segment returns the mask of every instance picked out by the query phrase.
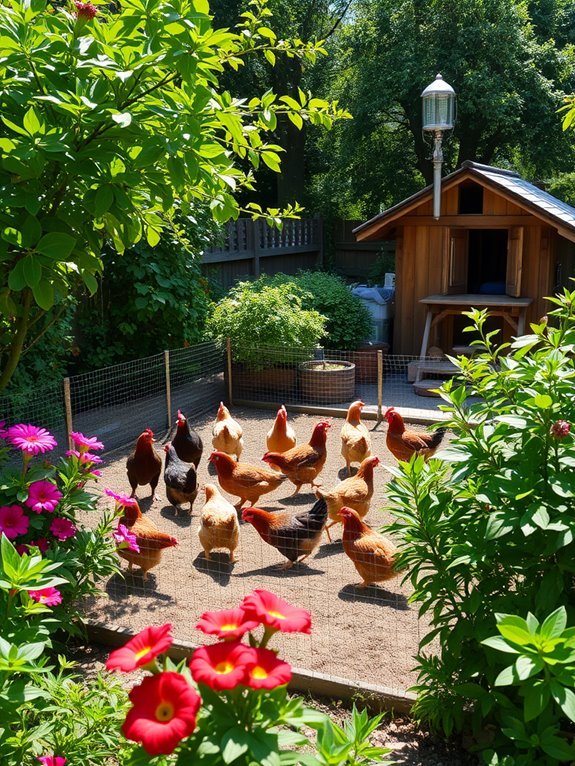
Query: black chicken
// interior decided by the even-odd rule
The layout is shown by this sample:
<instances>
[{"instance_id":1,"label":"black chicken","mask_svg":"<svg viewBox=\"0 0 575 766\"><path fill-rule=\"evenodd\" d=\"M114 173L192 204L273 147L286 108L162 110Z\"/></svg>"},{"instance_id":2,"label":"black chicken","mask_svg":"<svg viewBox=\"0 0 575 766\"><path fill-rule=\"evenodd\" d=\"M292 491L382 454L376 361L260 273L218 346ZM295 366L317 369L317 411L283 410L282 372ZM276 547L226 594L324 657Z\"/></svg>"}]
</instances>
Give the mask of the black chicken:
<instances>
[{"instance_id":1,"label":"black chicken","mask_svg":"<svg viewBox=\"0 0 575 766\"><path fill-rule=\"evenodd\" d=\"M193 464L197 468L201 458L203 450L203 443L201 437L191 426L183 413L178 409L176 432L172 440L172 445L181 461Z\"/></svg>"},{"instance_id":2,"label":"black chicken","mask_svg":"<svg viewBox=\"0 0 575 766\"><path fill-rule=\"evenodd\" d=\"M177 455L173 445L167 443L164 448L166 454L164 470L164 479L166 487L166 495L169 502L174 506L176 514L181 510L184 503L190 503L189 512L191 514L194 502L198 493L198 489L196 469L193 464L182 461Z\"/></svg>"}]
</instances>

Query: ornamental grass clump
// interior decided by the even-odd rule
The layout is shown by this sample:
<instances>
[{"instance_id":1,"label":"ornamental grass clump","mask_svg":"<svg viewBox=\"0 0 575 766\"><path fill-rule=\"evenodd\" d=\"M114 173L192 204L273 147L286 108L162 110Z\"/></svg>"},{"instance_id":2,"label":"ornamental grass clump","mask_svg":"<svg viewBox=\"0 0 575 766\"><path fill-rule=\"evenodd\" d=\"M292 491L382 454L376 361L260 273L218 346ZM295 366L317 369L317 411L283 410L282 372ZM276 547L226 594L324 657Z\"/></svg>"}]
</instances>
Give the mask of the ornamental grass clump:
<instances>
[{"instance_id":1,"label":"ornamental grass clump","mask_svg":"<svg viewBox=\"0 0 575 766\"><path fill-rule=\"evenodd\" d=\"M449 735L455 731L468 731L489 764L550 764L575 760L575 626L575 569L575 441L572 434L575 415L575 292L567 292L549 299L556 307L541 323L531 325L531 333L497 346L494 333L485 331L487 311L467 312L478 338L476 355L454 359L459 374L440 391L452 436L448 447L427 463L422 458L402 463L389 487L390 509L399 520L389 528L402 538L398 566L406 567L414 592L411 599L432 624L419 646L416 716Z\"/></svg>"},{"instance_id":2,"label":"ornamental grass clump","mask_svg":"<svg viewBox=\"0 0 575 766\"><path fill-rule=\"evenodd\" d=\"M129 697L132 705L121 728L125 738L141 745L124 762L125 766L140 764L233 764L237 766L295 764L310 766L357 766L361 764L390 763L381 759L389 750L370 746L368 739L381 720L382 714L370 720L365 712L359 713L354 709L351 722L344 728L334 725L326 715L305 706L300 699L288 697L287 686L292 676L292 667L267 646L275 633L311 633L311 616L307 611L293 606L268 591L259 589L245 597L237 608L202 614L196 628L220 641L196 649L188 660L175 664L163 655L172 643L171 626L149 627L134 637L124 646L112 652L106 664L108 669L129 672L141 668L152 673L130 691ZM316 729L317 737L314 743L302 731L304 726Z\"/></svg>"}]
</instances>

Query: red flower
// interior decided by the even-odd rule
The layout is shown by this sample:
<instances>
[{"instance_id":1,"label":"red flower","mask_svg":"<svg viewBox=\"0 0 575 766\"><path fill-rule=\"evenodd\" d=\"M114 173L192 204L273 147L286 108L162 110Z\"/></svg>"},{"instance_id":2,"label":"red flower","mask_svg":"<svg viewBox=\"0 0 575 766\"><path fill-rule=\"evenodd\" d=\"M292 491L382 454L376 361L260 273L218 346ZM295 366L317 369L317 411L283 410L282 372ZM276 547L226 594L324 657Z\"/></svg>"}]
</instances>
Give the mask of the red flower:
<instances>
[{"instance_id":1,"label":"red flower","mask_svg":"<svg viewBox=\"0 0 575 766\"><path fill-rule=\"evenodd\" d=\"M129 672L148 663L172 645L173 638L171 634L172 627L171 623L158 627L151 626L145 629L131 639L122 647L112 652L106 663L106 669L111 670L120 670L124 672Z\"/></svg>"},{"instance_id":2,"label":"red flower","mask_svg":"<svg viewBox=\"0 0 575 766\"><path fill-rule=\"evenodd\" d=\"M264 648L252 648L255 664L248 669L248 673L246 685L254 689L273 689L279 686L288 684L292 676L291 666L287 663L278 659L274 652Z\"/></svg>"},{"instance_id":3,"label":"red flower","mask_svg":"<svg viewBox=\"0 0 575 766\"><path fill-rule=\"evenodd\" d=\"M29 590L28 593L30 597L36 602L50 606L54 606L62 603L62 597L60 591L53 587L49 587L38 590Z\"/></svg>"},{"instance_id":4,"label":"red flower","mask_svg":"<svg viewBox=\"0 0 575 766\"><path fill-rule=\"evenodd\" d=\"M311 633L311 616L309 612L303 609L295 607L268 591L261 589L256 589L244 599L240 606L246 613L247 619L256 619L270 628L284 632L294 632Z\"/></svg>"},{"instance_id":5,"label":"red flower","mask_svg":"<svg viewBox=\"0 0 575 766\"><path fill-rule=\"evenodd\" d=\"M215 690L231 689L246 682L248 669L254 664L255 660L250 647L239 642L222 642L213 645L200 647L194 653L189 663L192 675L195 681L206 685Z\"/></svg>"},{"instance_id":6,"label":"red flower","mask_svg":"<svg viewBox=\"0 0 575 766\"><path fill-rule=\"evenodd\" d=\"M552 424L551 429L551 434L557 439L562 439L566 437L570 432L570 423L564 420L559 420Z\"/></svg>"},{"instance_id":7,"label":"red flower","mask_svg":"<svg viewBox=\"0 0 575 766\"><path fill-rule=\"evenodd\" d=\"M133 688L128 695L133 706L121 728L124 735L129 739L141 743L148 755L171 754L181 740L193 732L196 727L196 718L202 699L181 674L173 672L163 672L157 675L146 677L141 684Z\"/></svg>"},{"instance_id":8,"label":"red flower","mask_svg":"<svg viewBox=\"0 0 575 766\"><path fill-rule=\"evenodd\" d=\"M88 2L81 2L78 0L74 0L74 4L76 9L76 14L77 18L81 19L90 20L94 18L98 13L98 9L92 3ZM76 441L75 436L84 436L80 434L72 434L72 438Z\"/></svg>"},{"instance_id":9,"label":"red flower","mask_svg":"<svg viewBox=\"0 0 575 766\"><path fill-rule=\"evenodd\" d=\"M261 622L251 619L247 619L244 610L238 607L238 608L213 612L206 612L202 614L196 628L207 634L215 635L219 638L225 640L233 640L241 638L245 633L250 631L258 626Z\"/></svg>"}]
</instances>

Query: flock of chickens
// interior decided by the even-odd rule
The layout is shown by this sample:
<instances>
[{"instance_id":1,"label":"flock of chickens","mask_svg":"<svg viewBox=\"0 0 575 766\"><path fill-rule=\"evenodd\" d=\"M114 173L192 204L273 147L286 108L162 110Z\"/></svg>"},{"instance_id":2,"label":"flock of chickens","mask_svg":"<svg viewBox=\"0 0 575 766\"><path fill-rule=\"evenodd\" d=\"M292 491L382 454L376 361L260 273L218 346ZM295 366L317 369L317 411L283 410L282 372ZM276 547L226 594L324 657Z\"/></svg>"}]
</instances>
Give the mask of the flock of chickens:
<instances>
[{"instance_id":1,"label":"flock of chickens","mask_svg":"<svg viewBox=\"0 0 575 766\"><path fill-rule=\"evenodd\" d=\"M326 442L330 421L321 420L315 424L308 443L297 445L294 429L289 424L285 405L280 407L266 438L267 450L262 458L267 467L242 462L243 430L224 404L220 404L212 430L213 450L208 459L215 468L220 488L239 499L235 506L226 499L214 483L204 484L205 501L200 514L199 540L207 560L214 549L226 549L233 563L240 536L239 518L254 527L264 541L278 550L286 560L285 569L306 559L319 544L324 531L331 542L330 529L336 524L343 523L342 547L362 578L361 587L390 579L398 574L394 567L396 550L392 542L362 521L369 511L374 490L372 473L381 460L371 453L371 435L361 418L363 401L350 404L341 432L341 453L345 461L348 477L328 491L320 489L318 479L327 459ZM150 484L154 501L158 484L163 473L167 497L177 515L187 503L190 515L198 493L197 469L203 452L202 439L179 410L177 424L172 441L164 446L165 462L153 446L153 432L148 428L141 434L126 464L133 499L138 486ZM135 503L124 508L121 521L135 537L138 549L120 548L118 553L132 565L140 566L145 581L149 570L160 562L162 550L178 543L174 537L159 530ZM415 453L430 457L442 441L446 429L440 428L432 433L409 431L393 407L384 413L388 426L385 444L398 460L407 460ZM295 496L303 485L310 485L317 499L312 508L306 512L269 511L256 507L261 497L274 491L286 481L293 483ZM358 471L351 476L352 463L359 463Z\"/></svg>"}]
</instances>

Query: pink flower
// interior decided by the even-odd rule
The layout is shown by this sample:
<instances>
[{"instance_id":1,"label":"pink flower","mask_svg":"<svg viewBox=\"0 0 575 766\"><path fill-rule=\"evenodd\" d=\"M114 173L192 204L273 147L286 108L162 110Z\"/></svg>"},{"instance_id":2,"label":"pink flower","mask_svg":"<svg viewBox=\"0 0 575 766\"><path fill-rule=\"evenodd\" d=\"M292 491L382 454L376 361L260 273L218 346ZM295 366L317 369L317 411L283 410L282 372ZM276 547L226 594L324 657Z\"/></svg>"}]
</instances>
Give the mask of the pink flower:
<instances>
[{"instance_id":1,"label":"pink flower","mask_svg":"<svg viewBox=\"0 0 575 766\"><path fill-rule=\"evenodd\" d=\"M118 506L127 507L133 507L137 505L137 500L128 496L117 493L110 489L106 488L105 490L105 494L113 498Z\"/></svg>"},{"instance_id":2,"label":"pink flower","mask_svg":"<svg viewBox=\"0 0 575 766\"><path fill-rule=\"evenodd\" d=\"M54 606L60 604L62 601L62 597L59 591L53 587L51 587L33 591L28 591L28 595L36 602L49 606Z\"/></svg>"},{"instance_id":3,"label":"pink flower","mask_svg":"<svg viewBox=\"0 0 575 766\"><path fill-rule=\"evenodd\" d=\"M104 445L102 442L98 441L96 437L87 437L79 432L72 432L70 435L75 444L83 454L89 450L104 450ZM89 2L84 5L91 5Z\"/></svg>"},{"instance_id":4,"label":"pink flower","mask_svg":"<svg viewBox=\"0 0 575 766\"><path fill-rule=\"evenodd\" d=\"M84 452L81 456L80 460L81 464L88 464L86 463L95 464L101 464L103 461L101 457L96 455L89 452Z\"/></svg>"},{"instance_id":5,"label":"pink flower","mask_svg":"<svg viewBox=\"0 0 575 766\"><path fill-rule=\"evenodd\" d=\"M83 472L85 473L89 473L94 476L100 477L102 476L102 472L99 470L93 469L91 470Z\"/></svg>"},{"instance_id":6,"label":"pink flower","mask_svg":"<svg viewBox=\"0 0 575 766\"><path fill-rule=\"evenodd\" d=\"M28 531L29 523L29 519L22 508L16 505L4 506L0 507L0 533L3 532L10 541L19 536L24 534Z\"/></svg>"},{"instance_id":7,"label":"pink flower","mask_svg":"<svg viewBox=\"0 0 575 766\"><path fill-rule=\"evenodd\" d=\"M130 532L128 528L124 525L119 523L117 529L112 534L112 535L118 546L124 549L140 552L140 548L136 541L136 535Z\"/></svg>"},{"instance_id":8,"label":"pink flower","mask_svg":"<svg viewBox=\"0 0 575 766\"><path fill-rule=\"evenodd\" d=\"M76 15L78 19L91 20L97 15L98 11L96 7L92 3L88 2L83 3L78 0L74 0L74 4L76 9Z\"/></svg>"},{"instance_id":9,"label":"pink flower","mask_svg":"<svg viewBox=\"0 0 575 766\"><path fill-rule=\"evenodd\" d=\"M29 507L36 513L40 513L44 510L49 512L53 512L61 499L63 495L52 482L43 480L32 483L29 487L29 494L25 504Z\"/></svg>"},{"instance_id":10,"label":"pink flower","mask_svg":"<svg viewBox=\"0 0 575 766\"><path fill-rule=\"evenodd\" d=\"M74 524L67 519L58 517L59 518L54 518L49 527L50 531L58 540L63 541L74 536L77 530Z\"/></svg>"},{"instance_id":11,"label":"pink flower","mask_svg":"<svg viewBox=\"0 0 575 766\"><path fill-rule=\"evenodd\" d=\"M37 760L44 766L65 766L67 759L63 756L50 755L52 756L37 756Z\"/></svg>"},{"instance_id":12,"label":"pink flower","mask_svg":"<svg viewBox=\"0 0 575 766\"><path fill-rule=\"evenodd\" d=\"M45 429L29 424L18 424L7 429L7 436L8 440L11 444L29 455L36 455L53 449L58 445L53 436Z\"/></svg>"},{"instance_id":13,"label":"pink flower","mask_svg":"<svg viewBox=\"0 0 575 766\"><path fill-rule=\"evenodd\" d=\"M271 592L263 589L257 589L245 597L240 606L246 613L247 619L255 619L263 624L268 628L285 632L292 632L311 633L311 616L308 611L291 605Z\"/></svg>"},{"instance_id":14,"label":"pink flower","mask_svg":"<svg viewBox=\"0 0 575 766\"><path fill-rule=\"evenodd\" d=\"M28 549L28 544L17 544L14 546L16 551L19 555L28 554L29 548Z\"/></svg>"},{"instance_id":15,"label":"pink flower","mask_svg":"<svg viewBox=\"0 0 575 766\"><path fill-rule=\"evenodd\" d=\"M28 545L30 548L35 547L39 549L43 553L48 550L50 544L47 538L40 538L29 542Z\"/></svg>"}]
</instances>

